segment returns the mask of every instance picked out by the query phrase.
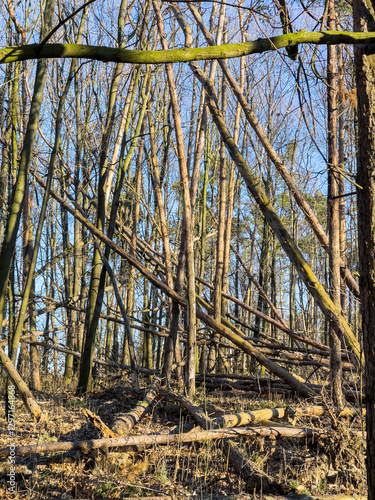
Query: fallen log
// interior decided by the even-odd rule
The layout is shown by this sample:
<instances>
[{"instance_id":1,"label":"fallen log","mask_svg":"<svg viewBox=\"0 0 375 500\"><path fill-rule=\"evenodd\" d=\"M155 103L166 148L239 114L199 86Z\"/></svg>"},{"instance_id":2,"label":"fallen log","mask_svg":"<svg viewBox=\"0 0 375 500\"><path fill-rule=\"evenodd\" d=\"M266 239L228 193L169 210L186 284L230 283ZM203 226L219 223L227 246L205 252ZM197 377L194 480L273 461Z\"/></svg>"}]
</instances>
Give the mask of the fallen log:
<instances>
[{"instance_id":1,"label":"fallen log","mask_svg":"<svg viewBox=\"0 0 375 500\"><path fill-rule=\"evenodd\" d=\"M5 369L27 409L31 415L35 422L45 421L46 417L41 409L27 385L19 374L13 363L1 347L0 348L0 358L1 366ZM12 409L14 398L14 393L9 393L8 408ZM8 385L8 392L10 387L13 387Z\"/></svg>"},{"instance_id":2,"label":"fallen log","mask_svg":"<svg viewBox=\"0 0 375 500\"><path fill-rule=\"evenodd\" d=\"M85 409L83 409L83 413L88 420L99 430L104 437L109 438L113 438L118 436L110 429L110 428L105 425L103 421L99 417L89 410Z\"/></svg>"},{"instance_id":3,"label":"fallen log","mask_svg":"<svg viewBox=\"0 0 375 500\"><path fill-rule=\"evenodd\" d=\"M228 414L217 417L211 420L215 428L230 428L238 426L244 426L250 424L255 424L260 423L266 420L271 420L272 418L281 419L288 415L288 409L282 408L273 408L269 409L263 409L254 411L244 412L240 412L233 414Z\"/></svg>"},{"instance_id":4,"label":"fallen log","mask_svg":"<svg viewBox=\"0 0 375 500\"><path fill-rule=\"evenodd\" d=\"M138 402L137 406L129 412L125 414L118 414L115 419L112 425L112 429L107 426L97 415L86 409L82 410L85 416L101 433L105 438L114 438L129 432L134 426L150 409L152 404L159 394L160 377L155 377L155 378L143 400ZM134 390L139 393L139 388Z\"/></svg>"},{"instance_id":5,"label":"fallen log","mask_svg":"<svg viewBox=\"0 0 375 500\"><path fill-rule=\"evenodd\" d=\"M228 438L223 440L223 446L225 454L228 456L230 463L240 477L244 479L246 483L246 490L249 492L261 491L262 492L283 493L284 490L281 484L275 481L265 472L251 463L241 451L234 441Z\"/></svg>"},{"instance_id":6,"label":"fallen log","mask_svg":"<svg viewBox=\"0 0 375 500\"><path fill-rule=\"evenodd\" d=\"M130 431L139 420L150 411L152 405L159 394L159 390L161 382L161 376L159 375L154 377L154 379L147 392L144 400L138 402L135 408L133 408L130 412L123 414L118 414L114 420L111 426L111 430L117 435L122 435Z\"/></svg>"},{"instance_id":7,"label":"fallen log","mask_svg":"<svg viewBox=\"0 0 375 500\"><path fill-rule=\"evenodd\" d=\"M330 410L325 406L310 406L312 407L296 408L289 408L288 412L290 418L309 416L322 416ZM365 415L366 412L364 408L363 409L351 408L345 408L339 412L335 417L341 418L349 416L353 417L356 416Z\"/></svg>"},{"instance_id":8,"label":"fallen log","mask_svg":"<svg viewBox=\"0 0 375 500\"><path fill-rule=\"evenodd\" d=\"M298 417L313 416L322 416L330 410L324 406L311 406L313 407L295 408L273 408L257 410L246 412L240 412L232 414L225 414L211 420L215 428L228 428L240 426L252 425L274 419L290 419ZM354 417L363 414L363 411L353 408L345 408L335 416L339 418L350 416Z\"/></svg>"},{"instance_id":9,"label":"fallen log","mask_svg":"<svg viewBox=\"0 0 375 500\"><path fill-rule=\"evenodd\" d=\"M207 427L207 423L209 418L203 409L199 406L192 404L189 400L182 396L171 391L163 391L162 396L166 399L170 399L175 402L176 402L181 406L188 410L190 414L194 417L195 421L204 429L209 429L213 427L211 426Z\"/></svg>"},{"instance_id":10,"label":"fallen log","mask_svg":"<svg viewBox=\"0 0 375 500\"><path fill-rule=\"evenodd\" d=\"M94 449L105 449L132 446L143 446L169 445L195 442L227 438L235 438L243 436L254 437L269 437L291 439L314 439L318 437L328 437L329 433L323 430L318 430L311 428L293 428L274 426L276 427L254 427L230 429L217 429L206 431L193 431L183 434L157 434L134 436L124 436L113 438L106 438L90 440L62 442L40 443L34 445L24 446L18 446L12 449L9 447L0 449L0 457L6 457L13 453L16 455L57 452L64 452L77 450L86 453Z\"/></svg>"}]
</instances>

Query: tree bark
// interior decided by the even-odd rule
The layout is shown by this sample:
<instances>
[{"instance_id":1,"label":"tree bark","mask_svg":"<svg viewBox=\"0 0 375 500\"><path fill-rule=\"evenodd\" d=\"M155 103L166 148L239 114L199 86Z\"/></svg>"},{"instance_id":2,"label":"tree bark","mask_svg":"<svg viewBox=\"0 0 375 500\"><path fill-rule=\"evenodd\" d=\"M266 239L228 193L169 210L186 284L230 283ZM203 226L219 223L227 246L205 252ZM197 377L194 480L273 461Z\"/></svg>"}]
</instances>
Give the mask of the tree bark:
<instances>
[{"instance_id":1,"label":"tree bark","mask_svg":"<svg viewBox=\"0 0 375 500\"><path fill-rule=\"evenodd\" d=\"M329 272L330 294L333 303L341 313L340 250L340 242L339 193L339 185L337 175L338 159L337 136L337 79L336 48L333 46L327 46L327 54L328 112L328 128L327 132L328 148L328 198L327 202L328 214L329 248ZM331 392L333 400L335 406L341 407L343 403L342 386L341 343L340 334L330 324L331 370L330 374L331 382ZM333 30L336 24L335 15L335 7L334 0L329 0L328 5L328 28Z\"/></svg>"},{"instance_id":2,"label":"tree bark","mask_svg":"<svg viewBox=\"0 0 375 500\"><path fill-rule=\"evenodd\" d=\"M183 190L183 199L186 245L187 294L188 338L187 336L186 357L187 357L185 382L187 391L189 395L195 394L195 371L196 349L196 314L195 291L194 241L194 236L193 213L191 203L189 181L183 136L181 118L173 69L171 65L167 65L166 69L174 119L180 174ZM167 50L168 46L164 29L164 23L162 18L159 4L157 0L153 0L159 32L163 48Z\"/></svg>"},{"instance_id":3,"label":"tree bark","mask_svg":"<svg viewBox=\"0 0 375 500\"><path fill-rule=\"evenodd\" d=\"M375 353L374 349L375 341L375 177L375 125L374 121L375 107L375 45L371 44L366 46L359 46L355 48L355 65L358 105L358 136L357 159L357 182L360 187L357 190L358 220L358 240L361 305L365 364L367 451L367 468L368 496L369 500L375 500ZM375 11L373 2L369 0L355 0L353 4L354 27L358 30L369 31L375 31Z\"/></svg>"},{"instance_id":4,"label":"tree bark","mask_svg":"<svg viewBox=\"0 0 375 500\"><path fill-rule=\"evenodd\" d=\"M375 33L325 31L319 32L309 32L301 31L284 35L258 39L250 42L238 43L199 48L162 50L158 51L152 50L131 50L109 47L59 43L46 43L42 47L38 44L32 44L21 46L6 47L0 50L0 64L9 63L19 61L53 58L83 58L105 62L113 62L135 64L163 64L207 60L236 58L252 54L278 50L282 48L296 46L300 44L332 45L341 44L353 45L358 44L371 43L375 41Z\"/></svg>"}]
</instances>

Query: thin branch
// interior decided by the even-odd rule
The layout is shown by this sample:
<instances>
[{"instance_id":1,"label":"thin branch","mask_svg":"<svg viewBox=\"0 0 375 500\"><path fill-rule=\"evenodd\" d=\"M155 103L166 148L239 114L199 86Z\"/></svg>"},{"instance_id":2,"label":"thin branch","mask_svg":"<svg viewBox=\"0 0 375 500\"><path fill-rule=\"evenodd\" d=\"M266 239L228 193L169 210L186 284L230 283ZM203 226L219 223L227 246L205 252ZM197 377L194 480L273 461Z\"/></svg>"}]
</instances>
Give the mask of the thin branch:
<instances>
[{"instance_id":1,"label":"thin branch","mask_svg":"<svg viewBox=\"0 0 375 500\"><path fill-rule=\"evenodd\" d=\"M40 42L39 47L43 47L47 42L65 23L71 19L76 15L82 10L86 8L87 6L96 1L97 0L89 0L86 2L81 6L70 14L65 18L58 23L42 41Z\"/></svg>"},{"instance_id":2,"label":"thin branch","mask_svg":"<svg viewBox=\"0 0 375 500\"><path fill-rule=\"evenodd\" d=\"M200 3L214 3L218 5L223 5L235 8L240 9L246 10L260 15L265 18L269 19L269 16L268 16L263 13L252 7L248 7L241 5L243 4L237 5L226 2L214 0L200 0ZM191 3L195 2L195 0L169 0L169 3Z\"/></svg>"}]
</instances>

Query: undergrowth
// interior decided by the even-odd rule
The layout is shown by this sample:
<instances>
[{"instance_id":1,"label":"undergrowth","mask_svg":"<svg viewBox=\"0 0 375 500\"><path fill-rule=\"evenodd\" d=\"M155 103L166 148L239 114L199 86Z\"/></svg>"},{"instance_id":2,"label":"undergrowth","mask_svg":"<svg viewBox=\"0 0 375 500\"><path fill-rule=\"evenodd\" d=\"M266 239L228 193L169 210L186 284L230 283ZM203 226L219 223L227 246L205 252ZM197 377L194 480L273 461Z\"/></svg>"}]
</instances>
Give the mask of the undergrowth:
<instances>
[{"instance_id":1,"label":"undergrowth","mask_svg":"<svg viewBox=\"0 0 375 500\"><path fill-rule=\"evenodd\" d=\"M263 493L258 487L251 490L231 467L219 441L207 441L181 445L112 449L104 451L76 452L16 456L16 493L10 492L7 486L8 460L0 460L0 498L10 499L83 498L91 499L155 497L169 495L173 498L218 498L243 497L248 492L255 498ZM254 473L280 484L285 495L305 495L316 496L328 494L364 495L366 491L364 441L360 435L353 435L352 430L361 430L363 423L360 417L333 421L331 412L323 417L312 417L294 420L293 425L329 430L328 436L314 441L303 439L240 438L235 441L244 458L244 464L250 465ZM35 396L48 416L48 422L43 425L35 425L18 399L16 413L16 446L46 442L87 440L101 437L95 427L84 418L81 408L90 408L109 426L116 413L128 411L136 405L137 398L119 388L108 388L103 385L87 398L77 398L57 380ZM204 408L209 416L217 414L285 406L306 406L306 401L280 399L228 397L199 391L194 403ZM168 432L171 427L191 422L191 417L181 408L161 399L149 414L130 433L134 435ZM3 401L1 408L1 448L9 446ZM284 421L281 425L290 425L291 422Z\"/></svg>"}]
</instances>

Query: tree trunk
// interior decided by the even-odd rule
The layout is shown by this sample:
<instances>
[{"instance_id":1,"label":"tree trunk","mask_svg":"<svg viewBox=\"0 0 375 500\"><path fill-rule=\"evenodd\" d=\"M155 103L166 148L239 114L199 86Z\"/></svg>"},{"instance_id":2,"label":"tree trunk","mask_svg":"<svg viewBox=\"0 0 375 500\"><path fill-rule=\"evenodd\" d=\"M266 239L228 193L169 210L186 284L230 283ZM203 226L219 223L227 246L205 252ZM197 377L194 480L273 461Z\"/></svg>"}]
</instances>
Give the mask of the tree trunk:
<instances>
[{"instance_id":1,"label":"tree trunk","mask_svg":"<svg viewBox=\"0 0 375 500\"><path fill-rule=\"evenodd\" d=\"M341 311L341 304L340 261L340 244L339 189L339 185L337 175L338 157L337 138L337 104L336 47L332 46L327 46L327 72L328 96L328 202L329 258L329 268L330 296L337 309ZM341 340L338 333L330 324L331 370L330 374L331 380L331 391L334 405L340 408L343 403L342 389ZM335 7L334 0L329 0L328 7L328 25L329 29L335 29L336 25L335 18Z\"/></svg>"},{"instance_id":2,"label":"tree trunk","mask_svg":"<svg viewBox=\"0 0 375 500\"><path fill-rule=\"evenodd\" d=\"M44 416L41 409L35 400L32 394L27 385L20 376L13 364L1 347L0 348L0 361L2 365L8 374L10 378L14 384L24 403L30 414L31 414L35 421L40 421ZM8 383L7 388L8 397L7 406L9 405L14 398L14 393L12 387L12 385ZM6 408L8 417L9 419L9 408Z\"/></svg>"},{"instance_id":3,"label":"tree trunk","mask_svg":"<svg viewBox=\"0 0 375 500\"><path fill-rule=\"evenodd\" d=\"M365 365L366 401L367 469L368 493L369 500L375 500L375 353L374 349L375 341L375 194L375 125L374 121L375 107L375 45L371 45L355 47L355 63L358 104L358 137L357 160L357 182L360 187L357 190L358 216L358 242L361 304ZM359 31L375 31L375 13L373 3L369 0L357 0L353 2L354 28Z\"/></svg>"},{"instance_id":4,"label":"tree trunk","mask_svg":"<svg viewBox=\"0 0 375 500\"><path fill-rule=\"evenodd\" d=\"M188 331L186 351L187 362L186 363L186 388L189 395L195 394L195 370L196 348L196 318L195 285L194 248L193 213L191 203L189 180L182 129L181 117L179 107L173 69L171 65L167 65L166 69L172 105L173 115L174 121L181 181L183 189L183 198L186 244L187 295L188 299L187 317L188 315ZM153 0L159 32L162 43L163 49L168 49L164 27L159 4L157 0Z\"/></svg>"},{"instance_id":5,"label":"tree trunk","mask_svg":"<svg viewBox=\"0 0 375 500\"><path fill-rule=\"evenodd\" d=\"M215 91L211 81L204 75L197 63L190 63L191 69L201 81L205 88L209 97L208 101L211 113L216 124L235 163L249 190L262 211L266 219L277 236L282 247L295 267L310 293L314 297L323 313L329 320L339 334L342 334L345 338L359 364L362 364L360 345L351 330L345 319L341 316L340 312L329 297L301 253L276 213L274 208L260 186L259 181L255 178L233 139L218 108L217 99Z\"/></svg>"}]
</instances>

